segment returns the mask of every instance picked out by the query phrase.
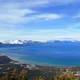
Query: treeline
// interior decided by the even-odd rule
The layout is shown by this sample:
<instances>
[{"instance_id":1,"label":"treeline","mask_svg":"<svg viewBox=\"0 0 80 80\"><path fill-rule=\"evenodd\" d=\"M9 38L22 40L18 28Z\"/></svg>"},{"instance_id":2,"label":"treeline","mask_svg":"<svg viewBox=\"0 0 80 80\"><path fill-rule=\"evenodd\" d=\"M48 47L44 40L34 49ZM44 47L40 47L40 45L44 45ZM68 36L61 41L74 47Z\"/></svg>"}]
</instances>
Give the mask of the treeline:
<instances>
[{"instance_id":1,"label":"treeline","mask_svg":"<svg viewBox=\"0 0 80 80\"><path fill-rule=\"evenodd\" d=\"M80 80L80 78L79 77L75 77L73 71L66 71L58 73L57 71L55 72L49 72L37 70L32 70L24 69L20 70L16 69L13 69L7 72L3 72L3 74L0 74L0 80ZM61 73L61 74L60 75L60 73Z\"/></svg>"}]
</instances>

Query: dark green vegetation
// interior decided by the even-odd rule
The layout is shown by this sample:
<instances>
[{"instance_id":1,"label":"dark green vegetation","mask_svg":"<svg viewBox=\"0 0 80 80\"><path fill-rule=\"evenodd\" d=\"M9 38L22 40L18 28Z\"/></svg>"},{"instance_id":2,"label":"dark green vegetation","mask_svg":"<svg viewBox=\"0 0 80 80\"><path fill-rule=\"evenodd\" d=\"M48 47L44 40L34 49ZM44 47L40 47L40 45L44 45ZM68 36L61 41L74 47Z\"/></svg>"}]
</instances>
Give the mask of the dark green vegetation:
<instances>
[{"instance_id":1,"label":"dark green vegetation","mask_svg":"<svg viewBox=\"0 0 80 80\"><path fill-rule=\"evenodd\" d=\"M42 66L34 65L26 64L22 64L16 61L14 61L5 56L0 56L0 80L80 80L80 74L79 70L80 72L80 67L54 67Z\"/></svg>"}]
</instances>

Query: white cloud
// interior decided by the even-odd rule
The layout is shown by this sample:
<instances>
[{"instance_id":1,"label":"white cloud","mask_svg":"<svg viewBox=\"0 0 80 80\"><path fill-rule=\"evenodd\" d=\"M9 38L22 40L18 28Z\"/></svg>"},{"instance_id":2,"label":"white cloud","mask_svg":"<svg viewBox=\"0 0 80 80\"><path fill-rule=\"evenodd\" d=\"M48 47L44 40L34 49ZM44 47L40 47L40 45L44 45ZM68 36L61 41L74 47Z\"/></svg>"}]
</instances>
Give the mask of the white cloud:
<instances>
[{"instance_id":1,"label":"white cloud","mask_svg":"<svg viewBox=\"0 0 80 80\"><path fill-rule=\"evenodd\" d=\"M61 19L63 16L59 14L53 13L38 13L38 11L32 10L33 9L26 7L28 8L23 8L23 6L26 6L24 5L22 6L22 3L17 2L19 3L11 3L11 4L8 2L3 4L0 3L1 4L0 7L0 28L1 26L5 26L4 24L6 24L6 26L14 26L12 25L17 24L21 25L19 24L25 23L30 21L39 20L52 20ZM43 2L40 0L41 1L37 2L41 4L46 2L47 4L46 0L43 0ZM34 2L31 4L30 3L33 1L31 0L31 2L29 1L28 1L30 5L31 5L31 7ZM25 0L24 2L27 6L28 3L25 3ZM30 15L31 14L31 16L27 16Z\"/></svg>"},{"instance_id":2,"label":"white cloud","mask_svg":"<svg viewBox=\"0 0 80 80\"><path fill-rule=\"evenodd\" d=\"M58 20L64 18L65 16L60 14L52 13L40 13L42 14L37 14L30 16L28 16L24 17L24 21L23 22L25 22L25 21L28 22L36 20L41 20L45 21L54 20Z\"/></svg>"},{"instance_id":3,"label":"white cloud","mask_svg":"<svg viewBox=\"0 0 80 80\"><path fill-rule=\"evenodd\" d=\"M1 10L0 15L0 21L6 23L19 23L23 21L24 17L24 15L26 15L30 14L35 13L33 10L29 9L20 9L16 7L11 8L10 5L8 9L4 8L1 9L1 7L0 10Z\"/></svg>"},{"instance_id":4,"label":"white cloud","mask_svg":"<svg viewBox=\"0 0 80 80\"><path fill-rule=\"evenodd\" d=\"M3 0L5 1L1 0L0 0L1 4L0 2L0 22L11 23L22 23L26 21L26 22L29 21L36 19L47 20L53 20L60 19L64 16L59 14L53 13L45 13L37 14L30 16L28 16L28 14L38 13L38 12L31 9L31 8L36 7L44 6L47 5L48 7L48 4L54 4L52 5L59 4L65 4L77 2L80 0ZM23 16L25 16L26 14L26 17Z\"/></svg>"},{"instance_id":5,"label":"white cloud","mask_svg":"<svg viewBox=\"0 0 80 80\"><path fill-rule=\"evenodd\" d=\"M13 24L18 23L25 23L25 22L39 19L42 20L53 20L60 19L64 16L58 14L52 13L42 13L44 14L40 13L42 14L37 14L38 13L35 11L33 11L29 9L10 9L10 10L0 13L0 21L4 23L9 23ZM28 14L34 14L32 13L36 13L35 15L28 16Z\"/></svg>"},{"instance_id":6,"label":"white cloud","mask_svg":"<svg viewBox=\"0 0 80 80\"><path fill-rule=\"evenodd\" d=\"M43 14L37 15L34 17L44 20L53 20L60 19L64 16L58 14L52 13L46 13L48 14Z\"/></svg>"}]
</instances>

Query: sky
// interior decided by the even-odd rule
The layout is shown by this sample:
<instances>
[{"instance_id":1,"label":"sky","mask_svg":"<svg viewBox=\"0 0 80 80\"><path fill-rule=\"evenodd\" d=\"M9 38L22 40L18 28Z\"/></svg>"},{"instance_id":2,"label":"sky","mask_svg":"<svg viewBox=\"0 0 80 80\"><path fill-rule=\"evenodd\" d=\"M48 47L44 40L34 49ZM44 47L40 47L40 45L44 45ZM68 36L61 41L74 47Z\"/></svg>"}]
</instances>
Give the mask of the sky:
<instances>
[{"instance_id":1,"label":"sky","mask_svg":"<svg viewBox=\"0 0 80 80\"><path fill-rule=\"evenodd\" d=\"M80 40L80 0L0 0L0 40L18 40L16 39L25 40L34 40L39 41L56 40Z\"/></svg>"}]
</instances>

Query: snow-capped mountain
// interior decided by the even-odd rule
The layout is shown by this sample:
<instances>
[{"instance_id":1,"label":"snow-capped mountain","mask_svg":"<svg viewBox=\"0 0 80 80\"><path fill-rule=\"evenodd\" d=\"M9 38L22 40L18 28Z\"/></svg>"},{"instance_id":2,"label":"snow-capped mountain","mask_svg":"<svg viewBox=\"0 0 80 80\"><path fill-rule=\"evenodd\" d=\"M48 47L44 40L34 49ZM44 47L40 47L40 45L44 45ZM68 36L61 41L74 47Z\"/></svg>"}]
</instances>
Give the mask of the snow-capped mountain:
<instances>
[{"instance_id":1,"label":"snow-capped mountain","mask_svg":"<svg viewBox=\"0 0 80 80\"><path fill-rule=\"evenodd\" d=\"M8 41L3 41L0 43L7 44L22 44L27 43L27 40L6 40Z\"/></svg>"},{"instance_id":2,"label":"snow-capped mountain","mask_svg":"<svg viewBox=\"0 0 80 80\"><path fill-rule=\"evenodd\" d=\"M58 40L49 41L45 42L36 41L28 40L30 41L26 40L9 40L5 41L1 41L0 43L5 44L38 44L39 42L39 44L43 43L48 44L61 43L59 44L68 43L72 43L70 44L75 43L79 43L80 45L80 41L76 41L66 40L62 41Z\"/></svg>"},{"instance_id":3,"label":"snow-capped mountain","mask_svg":"<svg viewBox=\"0 0 80 80\"><path fill-rule=\"evenodd\" d=\"M34 43L38 42L38 41L26 40L8 40L6 41L1 41L2 44L24 44L31 43L29 44Z\"/></svg>"}]
</instances>

